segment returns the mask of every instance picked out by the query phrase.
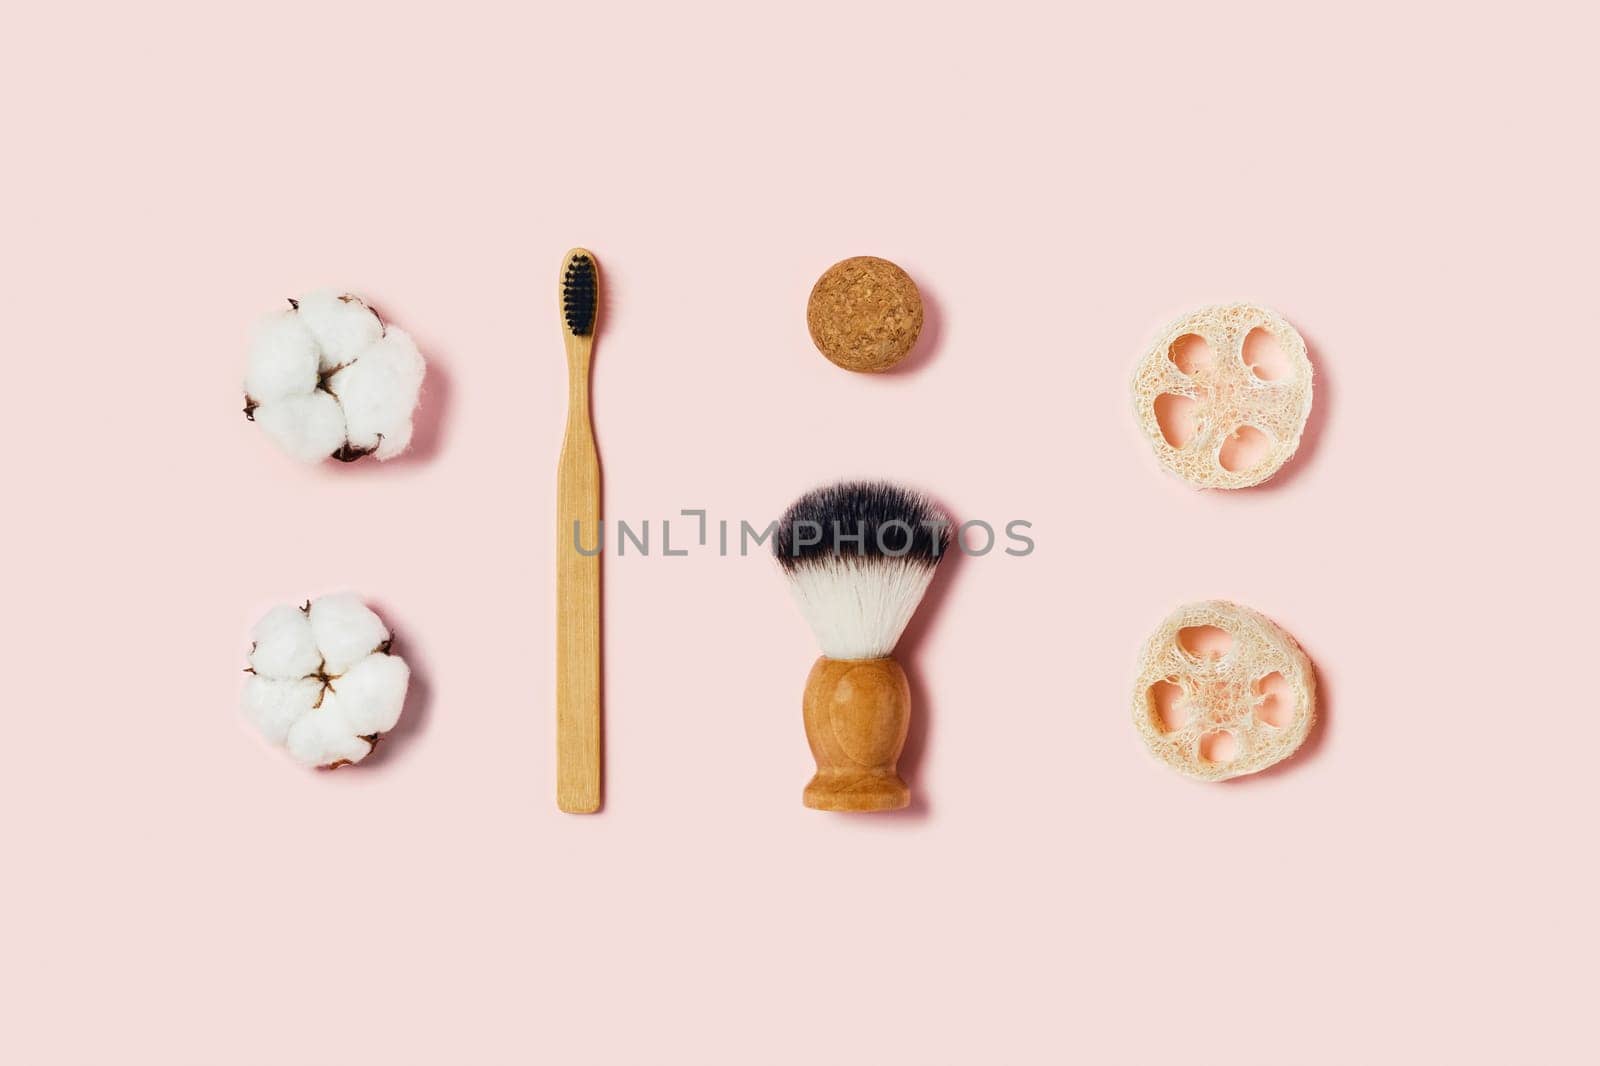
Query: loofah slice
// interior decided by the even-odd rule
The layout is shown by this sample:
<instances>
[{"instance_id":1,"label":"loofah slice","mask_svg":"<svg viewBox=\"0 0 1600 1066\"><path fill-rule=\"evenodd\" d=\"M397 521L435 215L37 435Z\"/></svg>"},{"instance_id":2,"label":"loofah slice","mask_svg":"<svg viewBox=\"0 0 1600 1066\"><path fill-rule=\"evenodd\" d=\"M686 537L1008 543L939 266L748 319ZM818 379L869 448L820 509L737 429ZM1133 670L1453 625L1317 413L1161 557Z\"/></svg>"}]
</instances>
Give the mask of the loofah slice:
<instances>
[{"instance_id":1,"label":"loofah slice","mask_svg":"<svg viewBox=\"0 0 1600 1066\"><path fill-rule=\"evenodd\" d=\"M357 296L326 289L290 302L290 309L270 315L258 323L252 340L245 382L245 416L258 424L285 452L307 463L333 458L348 462L370 455L381 461L401 454L409 446L413 431L413 415L426 367L412 339L401 329L387 325Z\"/></svg>"},{"instance_id":2,"label":"loofah slice","mask_svg":"<svg viewBox=\"0 0 1600 1066\"><path fill-rule=\"evenodd\" d=\"M242 709L267 739L304 765L333 768L361 761L400 717L409 683L409 668L402 658L390 653L392 637L379 617L353 594L327 595L302 607L280 606L268 612L255 626Z\"/></svg>"},{"instance_id":3,"label":"loofah slice","mask_svg":"<svg viewBox=\"0 0 1600 1066\"><path fill-rule=\"evenodd\" d=\"M1212 782L1258 772L1290 756L1304 742L1315 718L1315 678L1310 661L1291 636L1257 611L1223 601L1204 601L1183 606L1168 617L1144 647L1131 701L1134 724L1152 753L1184 775Z\"/></svg>"},{"instance_id":4,"label":"loofah slice","mask_svg":"<svg viewBox=\"0 0 1600 1066\"><path fill-rule=\"evenodd\" d=\"M1312 406L1312 369L1303 339L1289 323L1271 310L1246 304L1205 307L1170 324L1142 358L1132 382L1136 418L1164 467L1200 488L1245 488L1268 480L1295 453ZM1264 380L1245 360L1245 338L1258 327L1270 333L1287 360L1286 373L1275 380ZM1191 404L1192 434L1181 440L1168 440L1158 419L1158 404ZM1243 469L1233 460L1229 442L1253 431L1265 435L1257 458ZM1196 338L1203 342L1209 358L1192 360L1186 358Z\"/></svg>"}]
</instances>

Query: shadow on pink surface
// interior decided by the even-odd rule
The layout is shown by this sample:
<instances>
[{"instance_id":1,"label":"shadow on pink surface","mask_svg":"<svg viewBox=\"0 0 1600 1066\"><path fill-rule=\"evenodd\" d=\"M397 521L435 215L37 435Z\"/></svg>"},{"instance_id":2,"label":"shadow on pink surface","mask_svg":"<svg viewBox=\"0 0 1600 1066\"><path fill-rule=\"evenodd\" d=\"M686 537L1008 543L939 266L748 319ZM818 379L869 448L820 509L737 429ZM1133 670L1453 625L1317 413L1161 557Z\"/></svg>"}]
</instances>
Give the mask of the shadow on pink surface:
<instances>
[{"instance_id":1,"label":"shadow on pink surface","mask_svg":"<svg viewBox=\"0 0 1600 1066\"><path fill-rule=\"evenodd\" d=\"M1307 467L1315 461L1330 412L1335 403L1336 392L1326 362L1321 358L1319 347L1301 331L1313 372L1313 402L1300 442L1293 456L1275 475L1265 482L1246 491L1270 492L1288 485Z\"/></svg>"},{"instance_id":2,"label":"shadow on pink surface","mask_svg":"<svg viewBox=\"0 0 1600 1066\"><path fill-rule=\"evenodd\" d=\"M938 298L919 282L918 289L923 305L924 316L922 328L915 344L904 360L886 372L888 376L895 377L914 374L938 357L944 326L944 317L941 304Z\"/></svg>"},{"instance_id":3,"label":"shadow on pink surface","mask_svg":"<svg viewBox=\"0 0 1600 1066\"><path fill-rule=\"evenodd\" d=\"M897 822L925 820L931 816L933 806L923 782L921 771L937 714L937 700L922 682L919 665L923 645L943 614L942 605L966 564L966 557L953 544L936 571L933 582L896 647L895 655L906 672L911 698L911 713L906 742L899 763L899 773L911 790L911 803L901 810L865 816L869 820ZM953 511L941 500L933 496L937 506L957 524Z\"/></svg>"},{"instance_id":4,"label":"shadow on pink surface","mask_svg":"<svg viewBox=\"0 0 1600 1066\"><path fill-rule=\"evenodd\" d=\"M1333 701L1326 673L1318 667L1316 658L1309 647L1301 646L1311 660L1316 686L1316 717L1309 734L1296 752L1282 761L1257 773L1228 779L1220 783L1226 786L1236 787L1285 775L1292 775L1317 757L1326 743L1332 718L1331 709Z\"/></svg>"},{"instance_id":5,"label":"shadow on pink surface","mask_svg":"<svg viewBox=\"0 0 1600 1066\"><path fill-rule=\"evenodd\" d=\"M349 463L326 461L316 464L315 470L320 476L333 478L379 476L388 471L404 470L430 463L442 452L446 438L446 428L454 398L455 387L452 372L444 361L435 356L429 348L422 348L426 369L414 418L412 440L406 451L390 460L381 461L368 457Z\"/></svg>"},{"instance_id":6,"label":"shadow on pink surface","mask_svg":"<svg viewBox=\"0 0 1600 1066\"><path fill-rule=\"evenodd\" d=\"M367 601L388 627L393 639L392 652L405 660L411 671L409 684L401 715L394 729L383 735L368 757L355 767L349 769L352 776L358 776L361 768L377 768L407 757L409 749L426 729L433 707L435 691L432 675L418 642L407 640L407 628L387 604L373 600Z\"/></svg>"},{"instance_id":7,"label":"shadow on pink surface","mask_svg":"<svg viewBox=\"0 0 1600 1066\"><path fill-rule=\"evenodd\" d=\"M441 450L444 438L444 431L454 388L452 374L447 365L437 359L429 361L415 420L412 444L408 451L393 461L398 464L414 465L431 461Z\"/></svg>"}]
</instances>

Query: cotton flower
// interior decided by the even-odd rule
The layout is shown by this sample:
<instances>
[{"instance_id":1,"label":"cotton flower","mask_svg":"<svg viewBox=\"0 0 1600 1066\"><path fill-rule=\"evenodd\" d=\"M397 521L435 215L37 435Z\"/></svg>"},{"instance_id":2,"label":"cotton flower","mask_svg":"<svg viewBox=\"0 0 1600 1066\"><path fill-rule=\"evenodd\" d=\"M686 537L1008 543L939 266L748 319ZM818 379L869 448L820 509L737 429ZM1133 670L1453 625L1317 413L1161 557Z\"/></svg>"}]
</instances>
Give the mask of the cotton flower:
<instances>
[{"instance_id":1,"label":"cotton flower","mask_svg":"<svg viewBox=\"0 0 1600 1066\"><path fill-rule=\"evenodd\" d=\"M307 463L332 457L348 463L369 454L382 461L400 454L409 446L413 430L412 419L424 374L424 362L409 334L385 323L357 296L322 290L290 302L290 309L263 317L254 330L244 385L246 417L258 423L285 452Z\"/></svg>"},{"instance_id":2,"label":"cotton flower","mask_svg":"<svg viewBox=\"0 0 1600 1066\"><path fill-rule=\"evenodd\" d=\"M255 625L242 706L246 715L272 744L285 748L294 760L308 766L338 767L363 760L382 734L394 728L403 707L410 676L406 662L389 651L393 639L382 621L352 593L325 596L300 607L286 605L273 608Z\"/></svg>"}]
</instances>

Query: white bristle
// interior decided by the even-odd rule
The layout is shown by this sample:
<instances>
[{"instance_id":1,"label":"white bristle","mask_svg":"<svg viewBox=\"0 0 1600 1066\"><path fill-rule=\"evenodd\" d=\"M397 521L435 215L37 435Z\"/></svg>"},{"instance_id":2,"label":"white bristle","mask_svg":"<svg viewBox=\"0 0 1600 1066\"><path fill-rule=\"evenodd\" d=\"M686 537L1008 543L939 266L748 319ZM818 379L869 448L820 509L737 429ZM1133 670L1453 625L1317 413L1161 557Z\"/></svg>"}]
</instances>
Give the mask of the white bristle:
<instances>
[{"instance_id":1,"label":"white bristle","mask_svg":"<svg viewBox=\"0 0 1600 1066\"><path fill-rule=\"evenodd\" d=\"M857 660L879 658L891 654L927 589L935 572L925 561L879 557L835 556L810 560L786 573L793 597L813 631L824 655L832 659Z\"/></svg>"}]
</instances>

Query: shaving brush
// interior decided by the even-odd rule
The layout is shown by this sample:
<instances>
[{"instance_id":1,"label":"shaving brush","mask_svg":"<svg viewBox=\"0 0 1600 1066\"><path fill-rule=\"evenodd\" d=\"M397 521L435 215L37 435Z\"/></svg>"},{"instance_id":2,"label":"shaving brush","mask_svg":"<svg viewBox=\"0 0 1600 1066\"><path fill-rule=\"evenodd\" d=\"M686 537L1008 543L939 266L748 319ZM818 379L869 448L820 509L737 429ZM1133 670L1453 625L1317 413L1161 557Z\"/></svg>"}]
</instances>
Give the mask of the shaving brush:
<instances>
[{"instance_id":1,"label":"shaving brush","mask_svg":"<svg viewBox=\"0 0 1600 1066\"><path fill-rule=\"evenodd\" d=\"M885 482L842 482L813 491L797 500L783 515L773 540L773 552L823 652L810 671L803 699L804 728L818 770L802 794L806 807L835 811L876 811L908 806L911 793L897 771L912 711L906 674L891 654L928 587L950 540L948 517L922 495Z\"/></svg>"}]
</instances>

